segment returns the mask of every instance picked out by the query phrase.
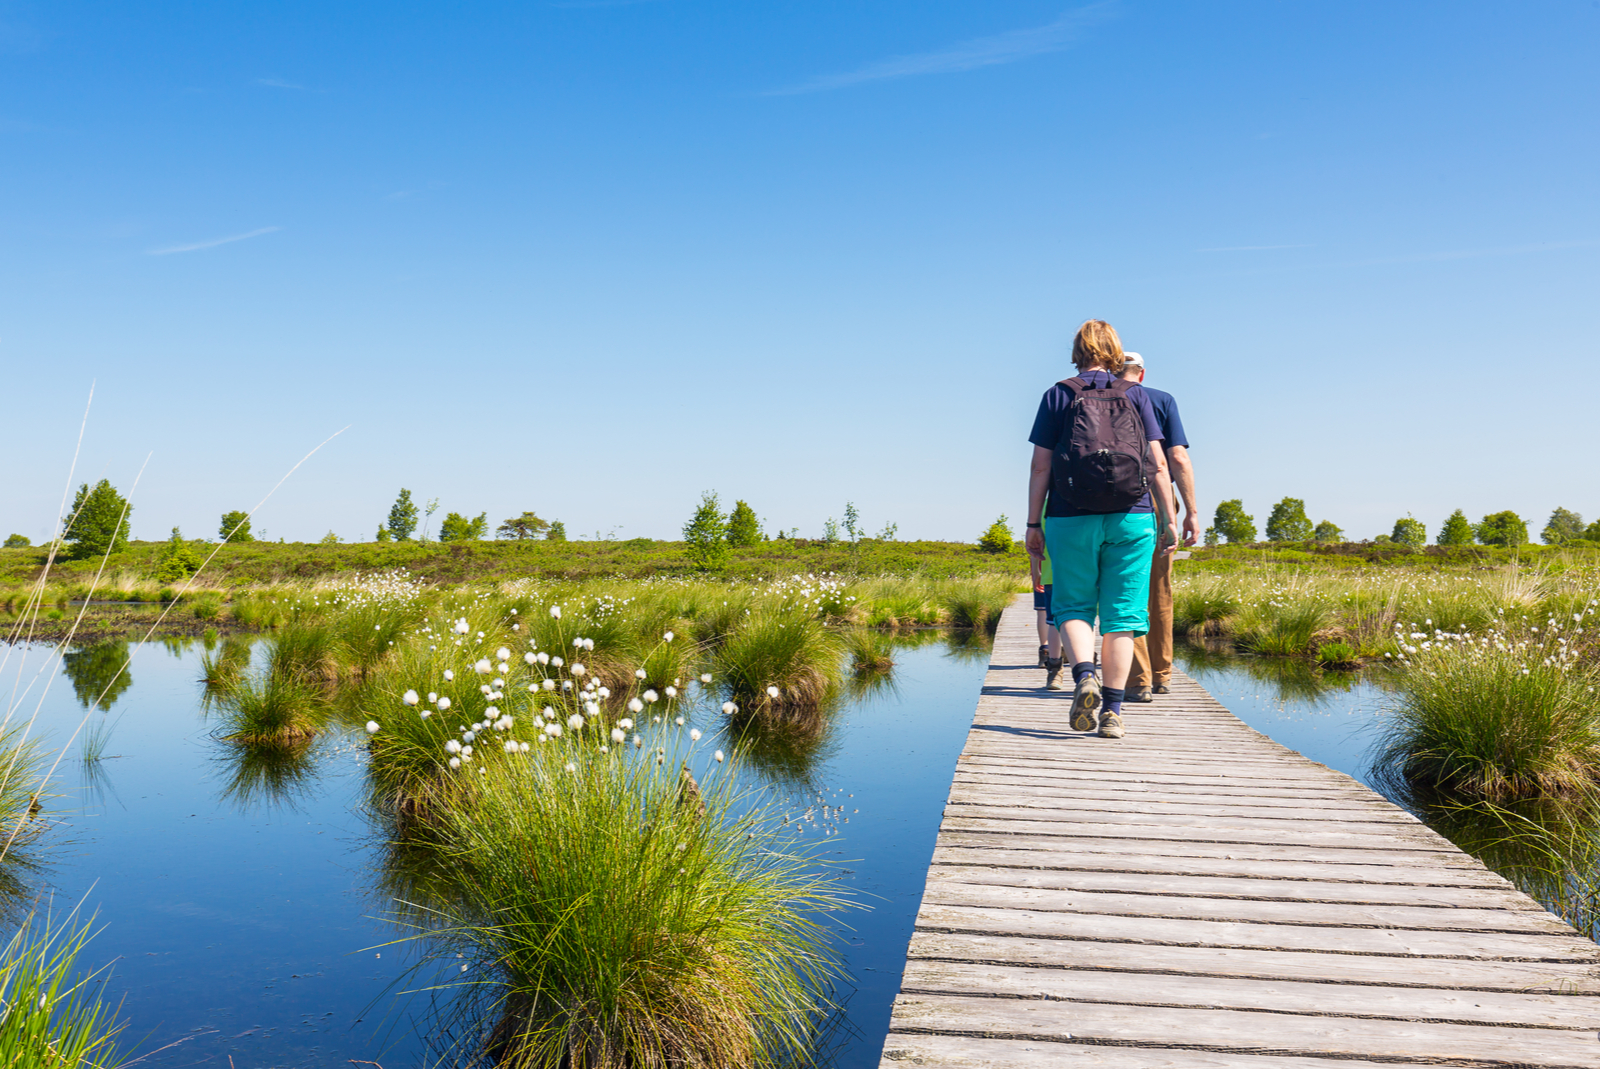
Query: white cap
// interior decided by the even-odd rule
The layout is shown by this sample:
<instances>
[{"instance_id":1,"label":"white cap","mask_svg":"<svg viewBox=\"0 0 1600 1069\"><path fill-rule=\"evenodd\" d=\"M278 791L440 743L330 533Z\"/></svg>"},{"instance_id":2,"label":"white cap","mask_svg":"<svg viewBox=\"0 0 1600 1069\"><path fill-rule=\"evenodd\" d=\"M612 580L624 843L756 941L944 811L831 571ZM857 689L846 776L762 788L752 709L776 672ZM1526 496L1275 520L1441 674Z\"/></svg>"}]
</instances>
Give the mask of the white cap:
<instances>
[{"instance_id":1,"label":"white cap","mask_svg":"<svg viewBox=\"0 0 1600 1069\"><path fill-rule=\"evenodd\" d=\"M1143 369L1145 366L1142 356L1136 352L1130 352L1124 351L1124 367L1134 367Z\"/></svg>"}]
</instances>

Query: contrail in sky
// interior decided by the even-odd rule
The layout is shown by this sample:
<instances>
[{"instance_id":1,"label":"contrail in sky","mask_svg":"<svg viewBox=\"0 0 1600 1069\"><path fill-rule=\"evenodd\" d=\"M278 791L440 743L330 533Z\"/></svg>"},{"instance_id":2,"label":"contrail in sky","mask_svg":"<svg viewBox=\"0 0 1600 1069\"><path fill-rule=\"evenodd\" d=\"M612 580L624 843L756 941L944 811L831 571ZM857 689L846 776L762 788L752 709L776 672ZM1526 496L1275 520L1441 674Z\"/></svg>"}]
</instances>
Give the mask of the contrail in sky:
<instances>
[{"instance_id":1,"label":"contrail in sky","mask_svg":"<svg viewBox=\"0 0 1600 1069\"><path fill-rule=\"evenodd\" d=\"M1068 12L1047 25L977 38L940 50L916 55L898 56L875 62L850 72L819 76L797 86L769 91L766 95L793 95L831 90L866 83L930 74L953 73L1008 63L1065 49L1077 38L1080 30L1110 17L1117 0L1102 2Z\"/></svg>"},{"instance_id":2,"label":"contrail in sky","mask_svg":"<svg viewBox=\"0 0 1600 1069\"><path fill-rule=\"evenodd\" d=\"M281 226L269 226L239 234L195 243L150 250L146 251L148 255L159 256L204 250L230 243L245 240L281 230Z\"/></svg>"}]
</instances>

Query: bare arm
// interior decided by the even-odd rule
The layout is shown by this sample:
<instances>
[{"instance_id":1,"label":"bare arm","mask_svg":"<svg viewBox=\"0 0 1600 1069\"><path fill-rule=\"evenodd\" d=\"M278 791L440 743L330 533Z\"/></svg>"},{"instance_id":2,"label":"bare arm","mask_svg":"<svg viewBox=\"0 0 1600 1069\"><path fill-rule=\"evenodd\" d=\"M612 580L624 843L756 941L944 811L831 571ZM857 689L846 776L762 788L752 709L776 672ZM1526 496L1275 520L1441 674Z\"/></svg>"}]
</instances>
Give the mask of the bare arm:
<instances>
[{"instance_id":1,"label":"bare arm","mask_svg":"<svg viewBox=\"0 0 1600 1069\"><path fill-rule=\"evenodd\" d=\"M1183 528L1183 541L1188 545L1197 544L1199 533L1198 511L1192 463L1185 446L1174 446L1166 451L1173 479L1176 483L1184 507Z\"/></svg>"},{"instance_id":2,"label":"bare arm","mask_svg":"<svg viewBox=\"0 0 1600 1069\"><path fill-rule=\"evenodd\" d=\"M1175 503L1171 485L1172 481L1160 439L1150 440L1150 449L1155 461L1156 477L1151 487L1152 496L1157 509L1158 527L1158 547L1169 553L1175 550L1178 539L1177 527L1174 519L1176 514Z\"/></svg>"},{"instance_id":3,"label":"bare arm","mask_svg":"<svg viewBox=\"0 0 1600 1069\"><path fill-rule=\"evenodd\" d=\"M1042 524L1042 513L1049 486L1052 457L1052 450L1035 445L1030 465L1027 524ZM1035 558L1042 558L1045 548L1042 529L1031 526L1026 531L1025 542L1028 553Z\"/></svg>"}]
</instances>

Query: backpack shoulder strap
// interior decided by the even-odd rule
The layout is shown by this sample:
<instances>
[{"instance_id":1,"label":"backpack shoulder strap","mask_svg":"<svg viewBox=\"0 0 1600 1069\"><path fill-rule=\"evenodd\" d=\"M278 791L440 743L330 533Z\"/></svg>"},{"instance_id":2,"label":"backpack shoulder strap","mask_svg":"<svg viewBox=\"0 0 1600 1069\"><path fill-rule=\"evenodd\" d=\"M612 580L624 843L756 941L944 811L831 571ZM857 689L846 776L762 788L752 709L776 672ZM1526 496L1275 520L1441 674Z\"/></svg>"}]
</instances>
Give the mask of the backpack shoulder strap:
<instances>
[{"instance_id":1,"label":"backpack shoulder strap","mask_svg":"<svg viewBox=\"0 0 1600 1069\"><path fill-rule=\"evenodd\" d=\"M1075 400L1083 392L1093 389L1093 386L1081 377L1076 377L1060 380L1057 385L1064 387Z\"/></svg>"}]
</instances>

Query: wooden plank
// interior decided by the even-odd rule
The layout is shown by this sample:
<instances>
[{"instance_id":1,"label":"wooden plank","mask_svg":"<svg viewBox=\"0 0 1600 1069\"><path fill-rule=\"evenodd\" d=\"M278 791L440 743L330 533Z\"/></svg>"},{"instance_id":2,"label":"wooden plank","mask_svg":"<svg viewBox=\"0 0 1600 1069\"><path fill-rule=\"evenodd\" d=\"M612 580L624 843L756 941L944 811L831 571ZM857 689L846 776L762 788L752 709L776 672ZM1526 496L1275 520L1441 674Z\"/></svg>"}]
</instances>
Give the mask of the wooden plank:
<instances>
[{"instance_id":1,"label":"wooden plank","mask_svg":"<svg viewBox=\"0 0 1600 1069\"><path fill-rule=\"evenodd\" d=\"M958 768L953 781L953 788L994 791L1025 790L1037 797L1138 799L1154 802L1188 802L1202 804L1297 808L1312 807L1326 811L1385 811L1389 803L1366 792L1292 791L1284 789L1262 789L1245 786L1149 784L1130 780L1090 779L1082 776L1064 779L1032 775L1016 770L999 773Z\"/></svg>"},{"instance_id":2,"label":"wooden plank","mask_svg":"<svg viewBox=\"0 0 1600 1069\"><path fill-rule=\"evenodd\" d=\"M902 988L906 993L1013 997L1113 1003L1128 1005L1205 1007L1463 1024L1510 1024L1529 1027L1594 1030L1600 1027L1600 997L1450 990L1238 978L1174 976L1125 971L1064 969L921 960L908 961Z\"/></svg>"},{"instance_id":3,"label":"wooden plank","mask_svg":"<svg viewBox=\"0 0 1600 1069\"><path fill-rule=\"evenodd\" d=\"M1248 820L1337 822L1355 826L1374 824L1418 826L1418 821L1411 815L1375 806L1356 807L1260 805L1244 800L1222 802L1168 798L1115 796L1091 792L1074 793L1009 786L975 787L957 783L949 797L949 804L1088 812L1158 813Z\"/></svg>"},{"instance_id":4,"label":"wooden plank","mask_svg":"<svg viewBox=\"0 0 1600 1069\"><path fill-rule=\"evenodd\" d=\"M1216 898L1372 905L1399 905L1525 912L1541 917L1549 916L1519 893L1507 888L1388 884L1359 881L1334 882L1312 879L1231 878L1187 871L1178 873L1108 872L1098 866L1082 871L1008 866L989 857L976 864L950 863L936 851L927 882L941 881L1093 892L1115 892L1156 896L1180 895Z\"/></svg>"},{"instance_id":5,"label":"wooden plank","mask_svg":"<svg viewBox=\"0 0 1600 1069\"><path fill-rule=\"evenodd\" d=\"M1062 1065L1072 1069L1352 1069L1381 1066L1393 1069L1394 1062L1374 1062L1363 1059L1341 1059L1334 1063L1322 1058L1262 1057L1194 1050L1135 1048L1038 1040L1017 1040L890 1032L883 1051L883 1067L927 1066L954 1069L1043 1069Z\"/></svg>"},{"instance_id":6,"label":"wooden plank","mask_svg":"<svg viewBox=\"0 0 1600 1069\"><path fill-rule=\"evenodd\" d=\"M896 1031L1036 1039L1198 1049L1267 1056L1349 1056L1473 1066L1536 1067L1563 1069L1600 1065L1600 1046L1593 1031L1464 1025L1235 1010L1129 1006L1091 1002L901 994L894 1003L893 1026Z\"/></svg>"},{"instance_id":7,"label":"wooden plank","mask_svg":"<svg viewBox=\"0 0 1600 1069\"><path fill-rule=\"evenodd\" d=\"M1069 847L1023 846L1039 841L1007 836L965 836L947 832L936 847L931 864L993 869L1009 878L1020 871L1059 874L1064 878L1101 872L1111 879L1126 873L1153 877L1209 879L1240 877L1287 883L1300 882L1350 887L1355 896L1366 886L1373 895L1384 896L1405 888L1441 891L1448 888L1493 889L1498 892L1517 894L1505 880L1485 870L1416 864L1344 864L1332 861L1206 855L1181 843L1159 843L1161 852L1149 849L1149 842L1065 840ZM1231 847L1234 851L1289 852L1288 848ZM1006 839L1021 839L1017 849L1005 849ZM980 847L959 845L962 839L989 844ZM1230 847L1213 844L1196 844L1222 851ZM1128 852L1136 844L1141 853Z\"/></svg>"},{"instance_id":8,"label":"wooden plank","mask_svg":"<svg viewBox=\"0 0 1600 1069\"><path fill-rule=\"evenodd\" d=\"M1134 764L1098 763L1092 767L1071 762L1064 755L1058 760L1020 765L1012 761L975 753L964 753L958 757L957 772L979 770L1075 780L1082 779L1117 779L1141 783L1212 784L1225 787L1278 788L1306 791L1364 792L1370 797L1372 793L1348 776L1325 769L1314 769L1311 776L1277 777L1259 777L1251 775L1224 775L1189 766L1178 772L1164 772L1145 763Z\"/></svg>"},{"instance_id":9,"label":"wooden plank","mask_svg":"<svg viewBox=\"0 0 1600 1069\"><path fill-rule=\"evenodd\" d=\"M1400 960L1384 956L1293 951L1138 944L948 932L917 931L910 940L908 960L931 959L1092 970L1108 969L1160 974L1311 981L1331 985L1345 983L1399 987L1429 987L1442 990L1463 989L1509 993L1600 994L1600 966L1590 963L1557 963L1436 958L1427 961L1425 970L1415 959Z\"/></svg>"},{"instance_id":10,"label":"wooden plank","mask_svg":"<svg viewBox=\"0 0 1600 1069\"><path fill-rule=\"evenodd\" d=\"M1369 849L1387 848L1414 852L1442 848L1415 831L1394 826L1393 830L1362 832L1302 824L1275 827L1244 821L1207 820L1172 817L1084 812L1058 813L966 806L949 807L942 826L951 830L992 831L1023 835L1073 834L1080 835L1098 833L1124 838L1191 836L1197 841L1316 846L1339 846Z\"/></svg>"},{"instance_id":11,"label":"wooden plank","mask_svg":"<svg viewBox=\"0 0 1600 1069\"><path fill-rule=\"evenodd\" d=\"M1600 946L1577 935L1521 934L1259 924L1245 922L1100 915L942 904L924 899L916 923L919 929L1153 944L1318 951L1337 954L1370 954L1400 957L1443 957L1585 963L1600 964Z\"/></svg>"},{"instance_id":12,"label":"wooden plank","mask_svg":"<svg viewBox=\"0 0 1600 1069\"><path fill-rule=\"evenodd\" d=\"M1235 897L1215 898L1173 893L1137 894L1107 890L1059 889L990 881L967 882L962 875L931 869L924 893L923 903L1117 916L1236 921L1254 924L1282 924L1367 928L1394 928L1421 931L1541 932L1578 938L1566 924L1544 910L1321 902L1302 899L1287 901Z\"/></svg>"}]
</instances>

